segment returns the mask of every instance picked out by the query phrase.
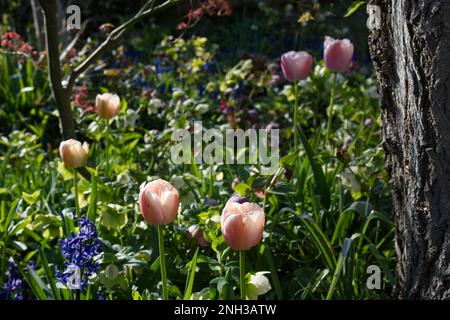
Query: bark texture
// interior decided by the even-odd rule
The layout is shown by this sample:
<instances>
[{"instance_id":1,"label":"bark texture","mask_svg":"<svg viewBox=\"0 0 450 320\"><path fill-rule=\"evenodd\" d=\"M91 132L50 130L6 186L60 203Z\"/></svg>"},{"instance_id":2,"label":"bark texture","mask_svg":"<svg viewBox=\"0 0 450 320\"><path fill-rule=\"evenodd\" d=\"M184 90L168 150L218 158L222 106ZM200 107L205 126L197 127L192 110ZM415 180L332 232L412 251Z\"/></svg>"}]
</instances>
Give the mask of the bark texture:
<instances>
[{"instance_id":1,"label":"bark texture","mask_svg":"<svg viewBox=\"0 0 450 320\"><path fill-rule=\"evenodd\" d=\"M57 13L57 5L55 0L41 0L40 3L43 9L46 39L46 44L48 63L48 67L49 81L51 85L52 92L59 114L61 132L64 140L72 138L76 139L75 124L71 107L70 98L70 90L63 87L62 82L62 72L59 57L59 43Z\"/></svg>"},{"instance_id":2,"label":"bark texture","mask_svg":"<svg viewBox=\"0 0 450 320\"><path fill-rule=\"evenodd\" d=\"M369 42L371 54L378 80L384 136L383 146L386 154L386 167L390 175L396 222L396 249L398 258L397 271L398 280L395 291L399 298L410 299L450 299L450 0L370 0L369 4L380 6L381 16L381 29L370 31Z\"/></svg>"}]
</instances>

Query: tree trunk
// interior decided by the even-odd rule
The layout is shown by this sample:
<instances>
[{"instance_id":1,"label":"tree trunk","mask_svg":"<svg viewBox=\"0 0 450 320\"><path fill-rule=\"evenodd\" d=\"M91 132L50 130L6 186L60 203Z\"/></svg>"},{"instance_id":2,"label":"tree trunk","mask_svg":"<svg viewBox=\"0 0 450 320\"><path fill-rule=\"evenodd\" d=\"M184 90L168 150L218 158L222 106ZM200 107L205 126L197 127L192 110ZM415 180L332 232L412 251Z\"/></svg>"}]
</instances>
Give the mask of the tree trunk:
<instances>
[{"instance_id":1,"label":"tree trunk","mask_svg":"<svg viewBox=\"0 0 450 320\"><path fill-rule=\"evenodd\" d=\"M46 41L47 57L49 80L53 96L59 113L60 125L63 138L65 140L72 138L76 138L75 125L70 100L70 88L68 89L64 88L62 84L62 72L59 58L60 54L59 49L59 43L57 15L57 7L56 0L41 0L40 3L44 13L44 18Z\"/></svg>"},{"instance_id":2,"label":"tree trunk","mask_svg":"<svg viewBox=\"0 0 450 320\"><path fill-rule=\"evenodd\" d=\"M369 43L371 54L378 80L379 90L381 97L381 112L384 136L383 146L386 154L386 167L390 175L396 222L397 278L396 293L399 298L410 299L450 299L450 77L450 0L370 0L369 4L379 6L381 15L381 25L379 30L370 30Z\"/></svg>"}]
</instances>

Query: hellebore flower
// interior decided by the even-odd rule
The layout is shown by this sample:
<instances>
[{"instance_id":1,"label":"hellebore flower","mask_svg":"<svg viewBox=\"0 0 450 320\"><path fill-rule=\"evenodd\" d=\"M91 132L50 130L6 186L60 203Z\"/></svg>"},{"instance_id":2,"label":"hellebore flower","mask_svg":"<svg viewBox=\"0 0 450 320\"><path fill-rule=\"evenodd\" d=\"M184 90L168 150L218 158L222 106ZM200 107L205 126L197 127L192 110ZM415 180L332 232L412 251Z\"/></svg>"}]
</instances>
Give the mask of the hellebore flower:
<instances>
[{"instance_id":1,"label":"hellebore flower","mask_svg":"<svg viewBox=\"0 0 450 320\"><path fill-rule=\"evenodd\" d=\"M194 239L199 246L201 247L205 247L207 244L206 240L205 240L203 232L199 227L198 225L192 225L188 228L187 232L187 236L189 240L190 240Z\"/></svg>"},{"instance_id":2,"label":"hellebore flower","mask_svg":"<svg viewBox=\"0 0 450 320\"><path fill-rule=\"evenodd\" d=\"M354 47L350 40L346 39L336 39L326 36L324 43L324 59L326 67L330 70L336 72L341 72L348 71L351 65L352 58L354 50Z\"/></svg>"},{"instance_id":3,"label":"hellebore flower","mask_svg":"<svg viewBox=\"0 0 450 320\"><path fill-rule=\"evenodd\" d=\"M69 139L61 142L59 149L60 155L64 163L67 168L78 168L84 166L86 163L89 150L89 146L86 142L82 143L74 139Z\"/></svg>"},{"instance_id":4,"label":"hellebore flower","mask_svg":"<svg viewBox=\"0 0 450 320\"><path fill-rule=\"evenodd\" d=\"M140 211L148 223L155 225L165 225L171 223L176 217L178 211L179 199L178 191L168 182L162 179L158 179L142 186L140 191L139 198Z\"/></svg>"},{"instance_id":5,"label":"hellebore flower","mask_svg":"<svg viewBox=\"0 0 450 320\"><path fill-rule=\"evenodd\" d=\"M263 295L270 291L272 289L269 281L265 274L270 273L268 272L257 272L256 274L252 274L246 290L247 296L248 299L253 300L257 300L257 299L259 295Z\"/></svg>"},{"instance_id":6,"label":"hellebore flower","mask_svg":"<svg viewBox=\"0 0 450 320\"><path fill-rule=\"evenodd\" d=\"M102 118L106 119L110 119L116 116L120 110L120 99L118 95L109 93L103 93L105 94L97 95L96 98L96 111L98 115Z\"/></svg>"},{"instance_id":7,"label":"hellebore flower","mask_svg":"<svg viewBox=\"0 0 450 320\"><path fill-rule=\"evenodd\" d=\"M301 52L289 51L281 56L281 67L283 74L286 79L290 81L294 81L305 80L308 76L311 71L312 67L313 59L311 55L306 52L302 51Z\"/></svg>"},{"instance_id":8,"label":"hellebore flower","mask_svg":"<svg viewBox=\"0 0 450 320\"><path fill-rule=\"evenodd\" d=\"M236 251L244 251L248 250L259 243L262 238L265 222L265 217L263 209L254 203L246 202L241 203L237 200L233 201L230 199L223 210L221 218L221 230L225 240L232 249Z\"/></svg>"}]
</instances>

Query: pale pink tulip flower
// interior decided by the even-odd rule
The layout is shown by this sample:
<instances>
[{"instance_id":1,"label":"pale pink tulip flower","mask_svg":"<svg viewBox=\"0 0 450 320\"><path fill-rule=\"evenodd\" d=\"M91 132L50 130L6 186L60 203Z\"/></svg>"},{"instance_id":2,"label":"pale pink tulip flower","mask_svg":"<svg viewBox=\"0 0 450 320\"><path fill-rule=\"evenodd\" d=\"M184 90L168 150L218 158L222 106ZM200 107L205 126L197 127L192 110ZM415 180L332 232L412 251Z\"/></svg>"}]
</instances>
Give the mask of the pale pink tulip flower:
<instances>
[{"instance_id":1,"label":"pale pink tulip flower","mask_svg":"<svg viewBox=\"0 0 450 320\"><path fill-rule=\"evenodd\" d=\"M148 183L141 187L139 198L140 211L147 222L153 225L165 225L173 222L177 215L179 203L179 195L177 190L168 182L162 179L159 179Z\"/></svg>"}]
</instances>

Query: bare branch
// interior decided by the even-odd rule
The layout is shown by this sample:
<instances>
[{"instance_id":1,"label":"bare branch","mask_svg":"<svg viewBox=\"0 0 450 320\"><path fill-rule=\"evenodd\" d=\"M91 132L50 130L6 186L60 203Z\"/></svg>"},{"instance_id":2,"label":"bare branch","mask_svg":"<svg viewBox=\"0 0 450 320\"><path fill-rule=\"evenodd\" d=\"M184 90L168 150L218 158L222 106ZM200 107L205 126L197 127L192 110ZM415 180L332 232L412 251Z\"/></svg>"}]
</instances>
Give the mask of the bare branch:
<instances>
[{"instance_id":1,"label":"bare branch","mask_svg":"<svg viewBox=\"0 0 450 320\"><path fill-rule=\"evenodd\" d=\"M168 0L158 6L154 6L155 0L151 0L147 2L135 16L112 31L106 40L99 45L82 63L72 70L67 83L67 89L70 91L73 86L75 81L82 73L88 69L91 64L95 61L108 49L114 45L126 34L130 31L133 26L145 18L169 7L184 0Z\"/></svg>"},{"instance_id":2,"label":"bare branch","mask_svg":"<svg viewBox=\"0 0 450 320\"><path fill-rule=\"evenodd\" d=\"M70 51L76 44L83 33L86 27L90 20L85 20L82 25L80 30L77 33L70 43L67 46L61 54L60 57L60 62L63 62Z\"/></svg>"},{"instance_id":3,"label":"bare branch","mask_svg":"<svg viewBox=\"0 0 450 320\"><path fill-rule=\"evenodd\" d=\"M75 124L73 119L73 115L70 103L70 98L68 92L62 85L62 72L59 57L59 43L57 15L57 7L56 0L41 0L40 3L44 13L45 34L46 42L48 65L48 69L49 81L59 114L61 130L64 139L75 138Z\"/></svg>"}]
</instances>

